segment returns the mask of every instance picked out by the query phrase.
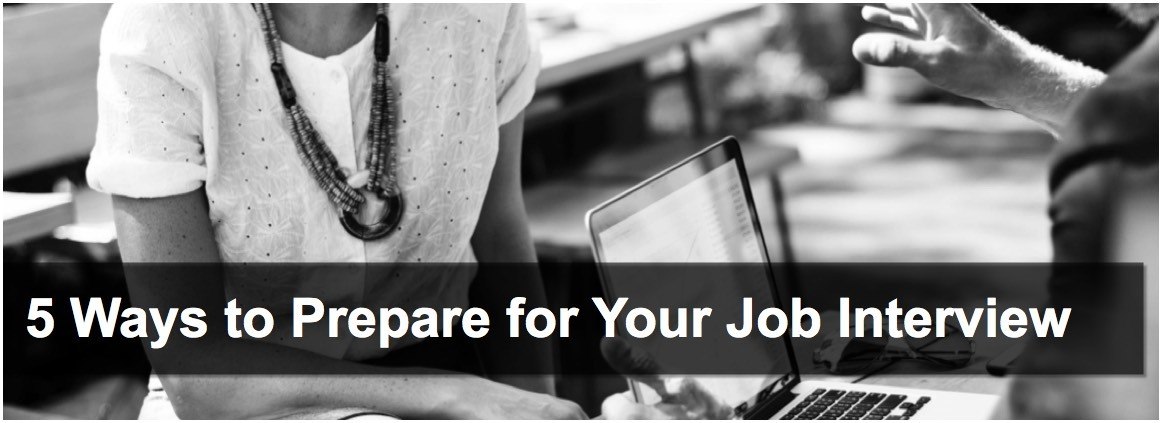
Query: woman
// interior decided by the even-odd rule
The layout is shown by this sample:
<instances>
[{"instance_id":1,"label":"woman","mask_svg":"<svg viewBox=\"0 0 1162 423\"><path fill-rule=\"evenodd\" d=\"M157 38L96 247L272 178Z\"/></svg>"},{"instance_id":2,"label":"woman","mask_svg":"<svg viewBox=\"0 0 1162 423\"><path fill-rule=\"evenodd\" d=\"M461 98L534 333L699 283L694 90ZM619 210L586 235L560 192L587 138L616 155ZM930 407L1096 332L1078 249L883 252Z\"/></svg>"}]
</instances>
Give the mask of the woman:
<instances>
[{"instance_id":1,"label":"woman","mask_svg":"<svg viewBox=\"0 0 1162 423\"><path fill-rule=\"evenodd\" d=\"M534 262L518 178L523 109L532 96L539 60L528 38L522 5L167 4L113 6L103 28L99 76L99 127L87 177L94 188L113 195L120 248L126 263L483 262ZM172 409L180 417L344 417L368 412L408 418L584 418L577 405L554 398L549 378L505 379L529 391L466 374L443 377L234 376L206 377L163 375L144 406L143 417ZM186 356L317 369L324 374L377 374L369 362L386 358L374 339L343 339L303 346L273 335L260 341L224 338L190 345ZM377 279L327 291L326 296L363 298L354 305L460 305L466 303L471 274L445 272L390 285ZM138 278L127 271L134 303L179 303L197 297L223 302L222 286L189 293ZM483 367L503 368L517 350L538 367L549 364L547 349L510 343L482 347ZM280 301L303 287L280 287L277 293L226 284L226 291L262 306L287 307ZM507 283L503 297L521 296L543 301L544 291L535 275ZM415 341L392 345L393 352L424 347L425 343ZM156 353L150 357L156 369L174 361Z\"/></svg>"}]
</instances>

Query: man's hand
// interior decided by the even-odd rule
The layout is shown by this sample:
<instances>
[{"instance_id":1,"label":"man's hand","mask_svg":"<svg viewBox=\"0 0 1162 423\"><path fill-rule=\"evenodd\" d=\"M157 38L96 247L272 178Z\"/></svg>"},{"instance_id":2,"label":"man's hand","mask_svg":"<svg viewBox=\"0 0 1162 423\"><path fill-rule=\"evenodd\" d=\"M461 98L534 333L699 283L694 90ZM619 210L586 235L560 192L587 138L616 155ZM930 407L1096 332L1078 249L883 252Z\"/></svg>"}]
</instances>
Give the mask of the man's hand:
<instances>
[{"instance_id":1,"label":"man's hand","mask_svg":"<svg viewBox=\"0 0 1162 423\"><path fill-rule=\"evenodd\" d=\"M1034 46L1016 34L1001 27L967 4L919 3L885 3L883 7L866 5L861 12L864 19L893 31L864 34L853 43L853 53L856 59L870 65L912 68L939 87L958 95L979 100L994 107L1013 110L1045 125L1056 134L1060 130L1070 106L1084 91L1099 85L1104 78L1102 73Z\"/></svg>"},{"instance_id":2,"label":"man's hand","mask_svg":"<svg viewBox=\"0 0 1162 423\"><path fill-rule=\"evenodd\" d=\"M999 84L1019 67L1016 62L1019 52L999 27L968 4L935 4L885 3L884 7L864 6L861 13L866 21L897 31L869 33L858 38L853 45L853 52L858 61L873 65L912 68L938 86L959 95L989 102L998 98L1003 89Z\"/></svg>"},{"instance_id":3,"label":"man's hand","mask_svg":"<svg viewBox=\"0 0 1162 423\"><path fill-rule=\"evenodd\" d=\"M637 403L630 392L618 393L607 398L602 404L602 416L613 420L666 419L725 419L730 417L732 409L704 389L696 380L688 378L673 378L665 379L659 376L662 372L658 365L648 353L632 348L622 340L611 338L602 340L601 348L603 355L613 369L648 387L656 392L661 399L659 403L649 405Z\"/></svg>"}]
</instances>

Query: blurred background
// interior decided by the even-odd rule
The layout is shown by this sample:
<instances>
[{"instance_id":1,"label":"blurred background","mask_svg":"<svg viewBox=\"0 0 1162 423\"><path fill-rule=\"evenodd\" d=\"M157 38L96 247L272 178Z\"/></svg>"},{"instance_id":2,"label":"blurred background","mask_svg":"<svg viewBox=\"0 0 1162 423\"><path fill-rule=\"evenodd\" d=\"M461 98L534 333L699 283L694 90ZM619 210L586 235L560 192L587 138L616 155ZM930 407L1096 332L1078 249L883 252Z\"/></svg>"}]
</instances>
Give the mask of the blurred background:
<instances>
[{"instance_id":1,"label":"blurred background","mask_svg":"<svg viewBox=\"0 0 1162 423\"><path fill-rule=\"evenodd\" d=\"M560 306L600 294L582 218L586 210L704 146L730 134L741 139L773 260L811 262L1041 262L1050 260L1045 163L1054 139L1030 120L937 90L909 70L866 68L851 58L851 42L867 29L856 5L832 4L648 4L529 5L530 26L541 41L543 64L536 97L528 108L523 164L528 212L541 261L578 263L577 271L545 276L551 301ZM87 189L83 174L96 125L95 81L100 26L109 5L4 5L4 269L45 261L65 263L60 274L45 275L35 284L9 279L4 283L5 332L24 331L27 298L67 292L80 296L124 296L124 285L94 285L96 264L119 261L109 198ZM5 417L22 415L97 418L136 418L149 368L136 344L33 351L5 342L5 365L16 357L35 366L58 366L72 354L104 354L126 369L122 377L29 378L5 376ZM1127 24L1100 4L979 4L985 14L1037 44L1098 69L1107 69L1146 36L1144 31ZM593 413L607 394L625 389L619 380L562 382L560 392ZM560 366L602 365L594 350L562 350Z\"/></svg>"}]
</instances>

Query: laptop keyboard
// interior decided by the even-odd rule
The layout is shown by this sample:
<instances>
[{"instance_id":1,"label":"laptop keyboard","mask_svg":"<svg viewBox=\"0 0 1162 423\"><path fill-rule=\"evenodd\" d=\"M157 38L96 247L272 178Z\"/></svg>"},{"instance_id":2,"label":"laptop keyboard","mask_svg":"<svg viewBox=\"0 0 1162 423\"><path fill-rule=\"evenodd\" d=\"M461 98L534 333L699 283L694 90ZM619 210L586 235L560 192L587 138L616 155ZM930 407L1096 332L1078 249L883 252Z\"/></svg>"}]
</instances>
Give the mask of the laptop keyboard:
<instances>
[{"instance_id":1,"label":"laptop keyboard","mask_svg":"<svg viewBox=\"0 0 1162 423\"><path fill-rule=\"evenodd\" d=\"M816 389L780 419L792 420L908 420L929 402L931 398L926 396L911 399L904 395L854 391Z\"/></svg>"}]
</instances>

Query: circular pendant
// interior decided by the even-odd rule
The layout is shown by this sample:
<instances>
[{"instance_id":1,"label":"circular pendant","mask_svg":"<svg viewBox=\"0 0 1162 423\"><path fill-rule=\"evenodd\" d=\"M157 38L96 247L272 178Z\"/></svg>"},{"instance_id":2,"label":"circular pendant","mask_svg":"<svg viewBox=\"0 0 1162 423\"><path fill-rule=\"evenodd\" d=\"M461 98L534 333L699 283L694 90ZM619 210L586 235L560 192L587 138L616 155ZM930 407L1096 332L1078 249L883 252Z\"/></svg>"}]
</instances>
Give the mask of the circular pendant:
<instances>
[{"instance_id":1,"label":"circular pendant","mask_svg":"<svg viewBox=\"0 0 1162 423\"><path fill-rule=\"evenodd\" d=\"M376 240L387 236L396 228L402 218L404 206L402 193L397 189L380 189L374 194L385 203L378 219L369 225L361 223L352 212L343 211L340 220L343 227L350 235L365 241Z\"/></svg>"}]
</instances>

